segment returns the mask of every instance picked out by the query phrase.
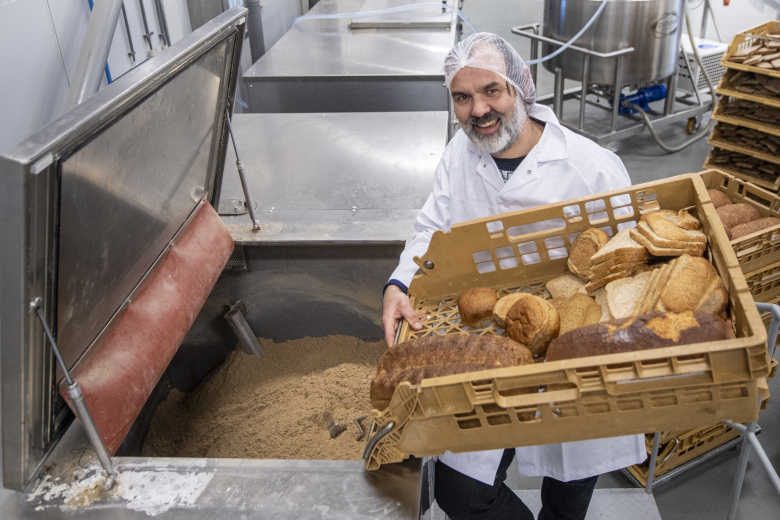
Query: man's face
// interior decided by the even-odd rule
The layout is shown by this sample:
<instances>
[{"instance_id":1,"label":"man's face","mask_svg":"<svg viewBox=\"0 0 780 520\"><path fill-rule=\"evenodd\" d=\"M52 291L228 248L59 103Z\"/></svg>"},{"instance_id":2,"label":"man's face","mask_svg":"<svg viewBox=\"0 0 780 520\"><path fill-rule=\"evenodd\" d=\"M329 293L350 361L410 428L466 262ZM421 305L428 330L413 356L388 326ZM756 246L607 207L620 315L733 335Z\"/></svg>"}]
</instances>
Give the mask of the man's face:
<instances>
[{"instance_id":1,"label":"man's face","mask_svg":"<svg viewBox=\"0 0 780 520\"><path fill-rule=\"evenodd\" d=\"M490 154L498 154L508 150L520 135L526 117L525 108L520 98L501 76L493 72L478 68L464 67L454 77L450 86L456 117L467 136L478 146Z\"/></svg>"}]
</instances>

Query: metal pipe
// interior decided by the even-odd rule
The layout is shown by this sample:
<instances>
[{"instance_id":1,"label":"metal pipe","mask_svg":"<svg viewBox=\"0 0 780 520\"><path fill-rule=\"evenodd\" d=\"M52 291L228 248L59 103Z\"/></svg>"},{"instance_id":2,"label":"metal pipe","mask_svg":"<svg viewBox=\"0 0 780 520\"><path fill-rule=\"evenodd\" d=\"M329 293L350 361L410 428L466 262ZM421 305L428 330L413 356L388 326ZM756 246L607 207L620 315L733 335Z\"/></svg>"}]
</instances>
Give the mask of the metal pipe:
<instances>
[{"instance_id":1,"label":"metal pipe","mask_svg":"<svg viewBox=\"0 0 780 520\"><path fill-rule=\"evenodd\" d=\"M747 464L751 449L751 443L747 443L743 442L738 464L738 468L733 487L732 494L732 498L727 519L730 520L734 520L744 479ZM756 423L753 422L748 424L748 429L754 432Z\"/></svg>"},{"instance_id":2,"label":"metal pipe","mask_svg":"<svg viewBox=\"0 0 780 520\"><path fill-rule=\"evenodd\" d=\"M620 105L621 82L622 64L622 55L616 56L614 83L614 90L613 109L611 129L612 133L617 131L617 123Z\"/></svg>"},{"instance_id":3,"label":"metal pipe","mask_svg":"<svg viewBox=\"0 0 780 520\"><path fill-rule=\"evenodd\" d=\"M676 73L667 78L667 96L665 100L664 109L664 115L668 116L672 114L673 112L676 95L677 82L678 78L678 74Z\"/></svg>"},{"instance_id":4,"label":"metal pipe","mask_svg":"<svg viewBox=\"0 0 780 520\"><path fill-rule=\"evenodd\" d=\"M99 90L114 33L122 5L122 0L100 0L94 7L90 16L66 103L65 111L70 110L90 97Z\"/></svg>"},{"instance_id":5,"label":"metal pipe","mask_svg":"<svg viewBox=\"0 0 780 520\"><path fill-rule=\"evenodd\" d=\"M252 62L256 63L265 53L264 35L262 21L262 9L260 0L245 0L244 4L248 11L247 21L247 25L249 36L250 49Z\"/></svg>"},{"instance_id":6,"label":"metal pipe","mask_svg":"<svg viewBox=\"0 0 780 520\"><path fill-rule=\"evenodd\" d=\"M143 36L147 41L150 51L155 50L151 41L151 37L153 33L149 31L148 21L146 15L144 4L144 0L139 0L139 5L143 23L145 34L144 32Z\"/></svg>"},{"instance_id":7,"label":"metal pipe","mask_svg":"<svg viewBox=\"0 0 780 520\"><path fill-rule=\"evenodd\" d=\"M167 20L164 11L164 7L161 0L155 0L155 4L156 12L158 20L158 27L160 30L160 38L163 40L167 47L170 47L171 45L167 24Z\"/></svg>"},{"instance_id":8,"label":"metal pipe","mask_svg":"<svg viewBox=\"0 0 780 520\"><path fill-rule=\"evenodd\" d=\"M607 53L603 53L572 45L568 48L573 50L596 57L603 58L609 58L630 53L634 51L634 47L629 47ZM540 35L528 33L523 31L523 26L512 28L512 33L523 36L546 43L559 46L563 46L567 42L562 42L549 38Z\"/></svg>"},{"instance_id":9,"label":"metal pipe","mask_svg":"<svg viewBox=\"0 0 780 520\"><path fill-rule=\"evenodd\" d=\"M579 130L583 130L584 125L586 101L588 86L590 65L589 67L590 55L584 55L583 58L582 81L582 90L580 96L580 108L578 126Z\"/></svg>"},{"instance_id":10,"label":"metal pipe","mask_svg":"<svg viewBox=\"0 0 780 520\"><path fill-rule=\"evenodd\" d=\"M126 32L127 39L130 50L129 54L133 64L135 61L135 52L130 31L128 20L124 3L122 3L121 10L122 15Z\"/></svg>"},{"instance_id":11,"label":"metal pipe","mask_svg":"<svg viewBox=\"0 0 780 520\"><path fill-rule=\"evenodd\" d=\"M254 209L254 203L247 183L242 161L240 159L235 140L232 129L232 126L229 112L226 109L226 116L230 135L236 157L236 162L241 184L244 192L246 204L252 221L252 228L256 231L260 229L260 224L256 217Z\"/></svg>"},{"instance_id":12,"label":"metal pipe","mask_svg":"<svg viewBox=\"0 0 780 520\"><path fill-rule=\"evenodd\" d=\"M653 445L650 457L648 472L647 482L645 488L646 493L652 493L653 486L653 482L655 474L657 458L658 453L660 444L660 432L655 432L653 440Z\"/></svg>"},{"instance_id":13,"label":"metal pipe","mask_svg":"<svg viewBox=\"0 0 780 520\"><path fill-rule=\"evenodd\" d=\"M554 74L554 86L553 109L554 113L560 122L562 115L563 93L564 80L561 68L557 67L556 66Z\"/></svg>"},{"instance_id":14,"label":"metal pipe","mask_svg":"<svg viewBox=\"0 0 780 520\"><path fill-rule=\"evenodd\" d=\"M31 301L30 306L37 316L54 353L56 359L64 375L68 394L78 417L83 425L100 463L108 475L103 485L104 491L112 488L117 476L116 471L95 424L78 383L73 380L62 358L54 338L42 312L42 299L38 297Z\"/></svg>"}]
</instances>

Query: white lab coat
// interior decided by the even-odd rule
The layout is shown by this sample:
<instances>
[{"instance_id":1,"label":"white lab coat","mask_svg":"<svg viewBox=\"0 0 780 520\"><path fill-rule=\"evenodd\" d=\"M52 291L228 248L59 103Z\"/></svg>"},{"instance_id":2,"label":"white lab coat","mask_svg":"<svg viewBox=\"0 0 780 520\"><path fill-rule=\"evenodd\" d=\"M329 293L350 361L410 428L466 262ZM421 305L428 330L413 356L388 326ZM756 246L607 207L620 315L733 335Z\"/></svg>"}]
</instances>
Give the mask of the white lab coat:
<instances>
[{"instance_id":1,"label":"white lab coat","mask_svg":"<svg viewBox=\"0 0 780 520\"><path fill-rule=\"evenodd\" d=\"M528 115L546 123L541 139L521 163L506 184L491 156L474 145L461 129L447 146L436 170L432 192L418 216L415 225L415 234L402 253L399 264L391 277L408 286L418 268L412 259L425 253L435 229L449 230L453 224L512 211L516 211L628 186L631 181L620 159L612 153L561 126L549 107L536 104ZM519 475L527 476L549 476L561 481L582 479L643 462L647 457L643 435L628 436L539 446L516 448ZM454 454L448 452L439 458L443 463L479 481L492 485L504 450L491 451Z\"/></svg>"}]
</instances>

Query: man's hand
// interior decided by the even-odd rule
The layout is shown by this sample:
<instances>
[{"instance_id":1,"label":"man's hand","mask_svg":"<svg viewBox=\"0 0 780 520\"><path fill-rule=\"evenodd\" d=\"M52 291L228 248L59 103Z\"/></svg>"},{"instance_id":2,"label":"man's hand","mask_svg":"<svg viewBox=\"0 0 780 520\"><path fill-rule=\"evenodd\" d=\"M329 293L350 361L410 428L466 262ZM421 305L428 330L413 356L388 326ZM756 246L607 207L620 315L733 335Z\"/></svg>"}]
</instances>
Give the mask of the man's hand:
<instances>
[{"instance_id":1,"label":"man's hand","mask_svg":"<svg viewBox=\"0 0 780 520\"><path fill-rule=\"evenodd\" d=\"M420 321L423 316L419 316L414 312L407 295L403 293L400 288L394 285L389 285L385 291L383 302L383 316L382 321L385 334L385 338L389 347L393 345L397 326L397 320L403 318L407 320L415 330L419 330L422 326Z\"/></svg>"}]
</instances>

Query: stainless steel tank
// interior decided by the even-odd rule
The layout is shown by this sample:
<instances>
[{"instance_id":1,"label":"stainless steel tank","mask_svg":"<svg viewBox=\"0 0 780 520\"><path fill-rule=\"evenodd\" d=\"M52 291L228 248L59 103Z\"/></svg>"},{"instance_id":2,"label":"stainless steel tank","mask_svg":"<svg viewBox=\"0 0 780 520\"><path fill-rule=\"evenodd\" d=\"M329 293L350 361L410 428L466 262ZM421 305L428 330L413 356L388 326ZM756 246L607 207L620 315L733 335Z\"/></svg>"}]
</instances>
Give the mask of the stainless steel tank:
<instances>
[{"instance_id":1,"label":"stainless steel tank","mask_svg":"<svg viewBox=\"0 0 780 520\"><path fill-rule=\"evenodd\" d=\"M633 46L634 52L624 56L621 83L625 85L651 82L671 76L676 68L683 18L684 0L610 0L604 11L583 36L576 41L575 45L599 52L609 52ZM591 18L602 4L601 0L545 0L543 35L564 42L569 41ZM583 54L575 51L565 51L560 55L544 63L544 67L551 72L560 67L565 78L581 81ZM614 82L615 58L590 58L589 83L610 84ZM543 57L558 48L545 43L542 47Z\"/></svg>"}]
</instances>

